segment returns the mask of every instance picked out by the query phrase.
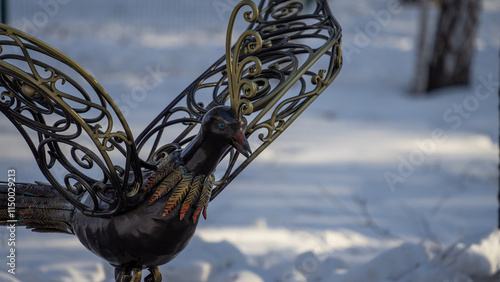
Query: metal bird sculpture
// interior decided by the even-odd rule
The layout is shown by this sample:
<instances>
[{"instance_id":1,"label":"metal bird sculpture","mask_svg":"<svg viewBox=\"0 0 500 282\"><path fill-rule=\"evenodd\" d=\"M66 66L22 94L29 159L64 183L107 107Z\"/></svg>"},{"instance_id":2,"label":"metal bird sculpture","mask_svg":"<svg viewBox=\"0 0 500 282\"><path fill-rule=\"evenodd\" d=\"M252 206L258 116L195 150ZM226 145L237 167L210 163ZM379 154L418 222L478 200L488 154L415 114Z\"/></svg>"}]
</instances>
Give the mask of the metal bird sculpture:
<instances>
[{"instance_id":1,"label":"metal bird sculpture","mask_svg":"<svg viewBox=\"0 0 500 282\"><path fill-rule=\"evenodd\" d=\"M170 103L135 139L121 111L100 85L80 66L61 52L33 37L5 25L0 25L0 84L3 89L0 95L0 110L22 134L48 182L31 184L7 182L0 183L0 224L14 223L41 232L62 232L76 235L84 246L115 266L115 281L141 281L142 270L148 268L150 272L145 281L162 281L158 266L167 263L183 250L193 235L200 217L206 217L207 206L246 166L285 130L318 96L335 79L342 65L341 28L331 13L326 0L317 0L315 9L307 14L299 1L262 0L259 5L245 0L236 5L229 21L226 43L226 53ZM232 46L234 23L241 11L249 25ZM214 175L215 168L222 168L224 173L218 180ZM250 150L249 139L254 150Z\"/></svg>"}]
</instances>

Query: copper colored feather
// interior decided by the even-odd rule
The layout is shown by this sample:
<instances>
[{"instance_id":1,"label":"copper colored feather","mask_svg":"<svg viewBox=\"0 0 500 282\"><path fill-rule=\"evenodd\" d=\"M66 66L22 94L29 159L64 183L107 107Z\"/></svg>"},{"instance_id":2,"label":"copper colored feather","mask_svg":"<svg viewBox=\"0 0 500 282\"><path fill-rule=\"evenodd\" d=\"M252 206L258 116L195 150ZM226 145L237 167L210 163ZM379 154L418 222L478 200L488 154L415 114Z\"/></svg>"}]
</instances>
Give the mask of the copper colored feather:
<instances>
[{"instance_id":1,"label":"copper colored feather","mask_svg":"<svg viewBox=\"0 0 500 282\"><path fill-rule=\"evenodd\" d=\"M173 210L179 203L183 201L187 194L190 189L191 183L193 178L191 173L188 173L188 172L184 170L185 174L183 174L183 178L182 179L176 186L174 190L170 196L168 201L166 205L162 216L165 216Z\"/></svg>"},{"instance_id":2,"label":"copper colored feather","mask_svg":"<svg viewBox=\"0 0 500 282\"><path fill-rule=\"evenodd\" d=\"M183 174L187 173L183 167L179 167L173 171L160 183L156 189L155 193L153 195L150 199L148 203L150 205L162 197L166 195L181 181Z\"/></svg>"},{"instance_id":3,"label":"copper colored feather","mask_svg":"<svg viewBox=\"0 0 500 282\"><path fill-rule=\"evenodd\" d=\"M205 178L203 175L199 175L194 178L191 187L186 198L183 202L180 213L180 220L182 220L185 216L190 207L195 204L195 201L198 200L199 196L200 195L203 188L203 183Z\"/></svg>"},{"instance_id":4,"label":"copper colored feather","mask_svg":"<svg viewBox=\"0 0 500 282\"><path fill-rule=\"evenodd\" d=\"M203 215L206 220L206 209L210 200L211 193L214 181L214 176L212 175L205 179L202 192L196 208L196 210L193 216L193 222L196 222L197 218L203 209Z\"/></svg>"},{"instance_id":5,"label":"copper colored feather","mask_svg":"<svg viewBox=\"0 0 500 282\"><path fill-rule=\"evenodd\" d=\"M158 165L158 170L150 174L148 178L148 182L144 186L143 190L148 191L159 183L168 175L174 170L175 166L175 160L173 160L173 156L170 154L162 160L160 162Z\"/></svg>"}]
</instances>

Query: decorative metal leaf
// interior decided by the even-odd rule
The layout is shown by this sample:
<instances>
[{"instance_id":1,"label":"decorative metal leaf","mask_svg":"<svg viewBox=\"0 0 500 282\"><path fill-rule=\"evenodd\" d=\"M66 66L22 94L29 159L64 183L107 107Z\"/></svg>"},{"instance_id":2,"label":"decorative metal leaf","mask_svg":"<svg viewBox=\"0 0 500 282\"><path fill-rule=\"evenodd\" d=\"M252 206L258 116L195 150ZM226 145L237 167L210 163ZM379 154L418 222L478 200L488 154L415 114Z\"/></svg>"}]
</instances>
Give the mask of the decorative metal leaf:
<instances>
[{"instance_id":1,"label":"decorative metal leaf","mask_svg":"<svg viewBox=\"0 0 500 282\"><path fill-rule=\"evenodd\" d=\"M202 191L203 187L204 180L204 176L200 175L199 175L194 178L194 179L188 194L182 205L180 213L180 220L182 220L185 216L190 207L195 205Z\"/></svg>"},{"instance_id":2,"label":"decorative metal leaf","mask_svg":"<svg viewBox=\"0 0 500 282\"><path fill-rule=\"evenodd\" d=\"M201 193L200 198L197 204L196 209L193 215L193 222L196 222L197 218L203 209L203 215L205 219L207 218L206 211L208 204L210 201L211 194L214 183L214 176L212 175L213 176L206 177L204 182L203 185L203 189Z\"/></svg>"},{"instance_id":3,"label":"decorative metal leaf","mask_svg":"<svg viewBox=\"0 0 500 282\"><path fill-rule=\"evenodd\" d=\"M251 162L268 146L315 100L336 77L342 66L341 27L331 13L326 0L316 0L316 7L312 13L305 13L301 2L290 0L262 0L258 6L250 1L244 0L237 5L230 19L226 44L226 54L217 61L179 95L136 139L138 150L144 159L154 162L158 155L171 152L186 145L197 133L197 125L209 109L218 105L230 105L238 115L245 115L248 122L246 135L253 147L257 146L250 157L244 160L238 160L239 153L231 148L220 166L225 167L225 172L215 183L215 187L211 197L213 199ZM231 47L234 22L240 9L248 9L243 14L244 20L250 22L249 28L238 37L235 44ZM177 129L176 135L169 135L169 130Z\"/></svg>"},{"instance_id":4,"label":"decorative metal leaf","mask_svg":"<svg viewBox=\"0 0 500 282\"><path fill-rule=\"evenodd\" d=\"M178 184L183 178L184 176L188 174L185 168L183 167L178 167L170 173L158 186L155 191L153 195L150 199L148 203L150 205L157 201L159 199L166 195L175 188Z\"/></svg>"},{"instance_id":5,"label":"decorative metal leaf","mask_svg":"<svg viewBox=\"0 0 500 282\"><path fill-rule=\"evenodd\" d=\"M169 155L160 161L157 166L157 170L150 174L150 175L147 179L147 181L143 188L144 191L148 191L159 183L164 180L166 176L170 174L175 168L176 163L175 159L178 157L174 157L171 153Z\"/></svg>"},{"instance_id":6,"label":"decorative metal leaf","mask_svg":"<svg viewBox=\"0 0 500 282\"><path fill-rule=\"evenodd\" d=\"M67 56L41 41L20 31L5 25L0 25L0 110L16 127L27 142L41 170L53 187L75 206L87 214L102 216L114 214L122 209L126 204L127 196L132 196L142 184L142 174L134 140L129 127L117 106L97 82L82 68Z\"/></svg>"},{"instance_id":7,"label":"decorative metal leaf","mask_svg":"<svg viewBox=\"0 0 500 282\"><path fill-rule=\"evenodd\" d=\"M191 187L191 182L193 179L192 174L188 173L187 174L183 176L182 180L179 183L175 188L175 189L170 196L168 201L164 209L163 216L167 215L168 214L181 202L182 202L188 193Z\"/></svg>"}]
</instances>

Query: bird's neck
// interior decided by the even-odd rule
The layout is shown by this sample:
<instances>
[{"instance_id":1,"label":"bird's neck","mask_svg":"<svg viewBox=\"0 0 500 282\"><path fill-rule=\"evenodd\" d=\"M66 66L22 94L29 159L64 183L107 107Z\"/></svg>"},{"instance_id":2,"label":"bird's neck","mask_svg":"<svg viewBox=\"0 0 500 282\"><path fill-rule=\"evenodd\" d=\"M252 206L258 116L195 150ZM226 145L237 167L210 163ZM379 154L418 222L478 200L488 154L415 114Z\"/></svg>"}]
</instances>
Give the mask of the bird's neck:
<instances>
[{"instance_id":1,"label":"bird's neck","mask_svg":"<svg viewBox=\"0 0 500 282\"><path fill-rule=\"evenodd\" d=\"M226 142L220 142L223 140L218 140L202 134L198 134L181 153L181 160L187 170L196 173L194 174L211 175L215 170L215 169L224 153L230 145Z\"/></svg>"}]
</instances>

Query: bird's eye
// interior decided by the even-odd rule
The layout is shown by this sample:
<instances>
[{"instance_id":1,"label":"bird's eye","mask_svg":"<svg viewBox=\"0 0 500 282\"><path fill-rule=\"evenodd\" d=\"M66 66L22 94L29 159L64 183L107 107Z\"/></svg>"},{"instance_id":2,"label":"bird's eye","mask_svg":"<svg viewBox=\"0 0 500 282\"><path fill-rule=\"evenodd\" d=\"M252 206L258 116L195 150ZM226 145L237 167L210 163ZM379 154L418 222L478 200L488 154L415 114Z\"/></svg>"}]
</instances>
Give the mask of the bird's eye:
<instances>
[{"instance_id":1,"label":"bird's eye","mask_svg":"<svg viewBox=\"0 0 500 282\"><path fill-rule=\"evenodd\" d=\"M224 130L225 128L225 123L221 122L219 122L218 125L218 129L220 130Z\"/></svg>"}]
</instances>

